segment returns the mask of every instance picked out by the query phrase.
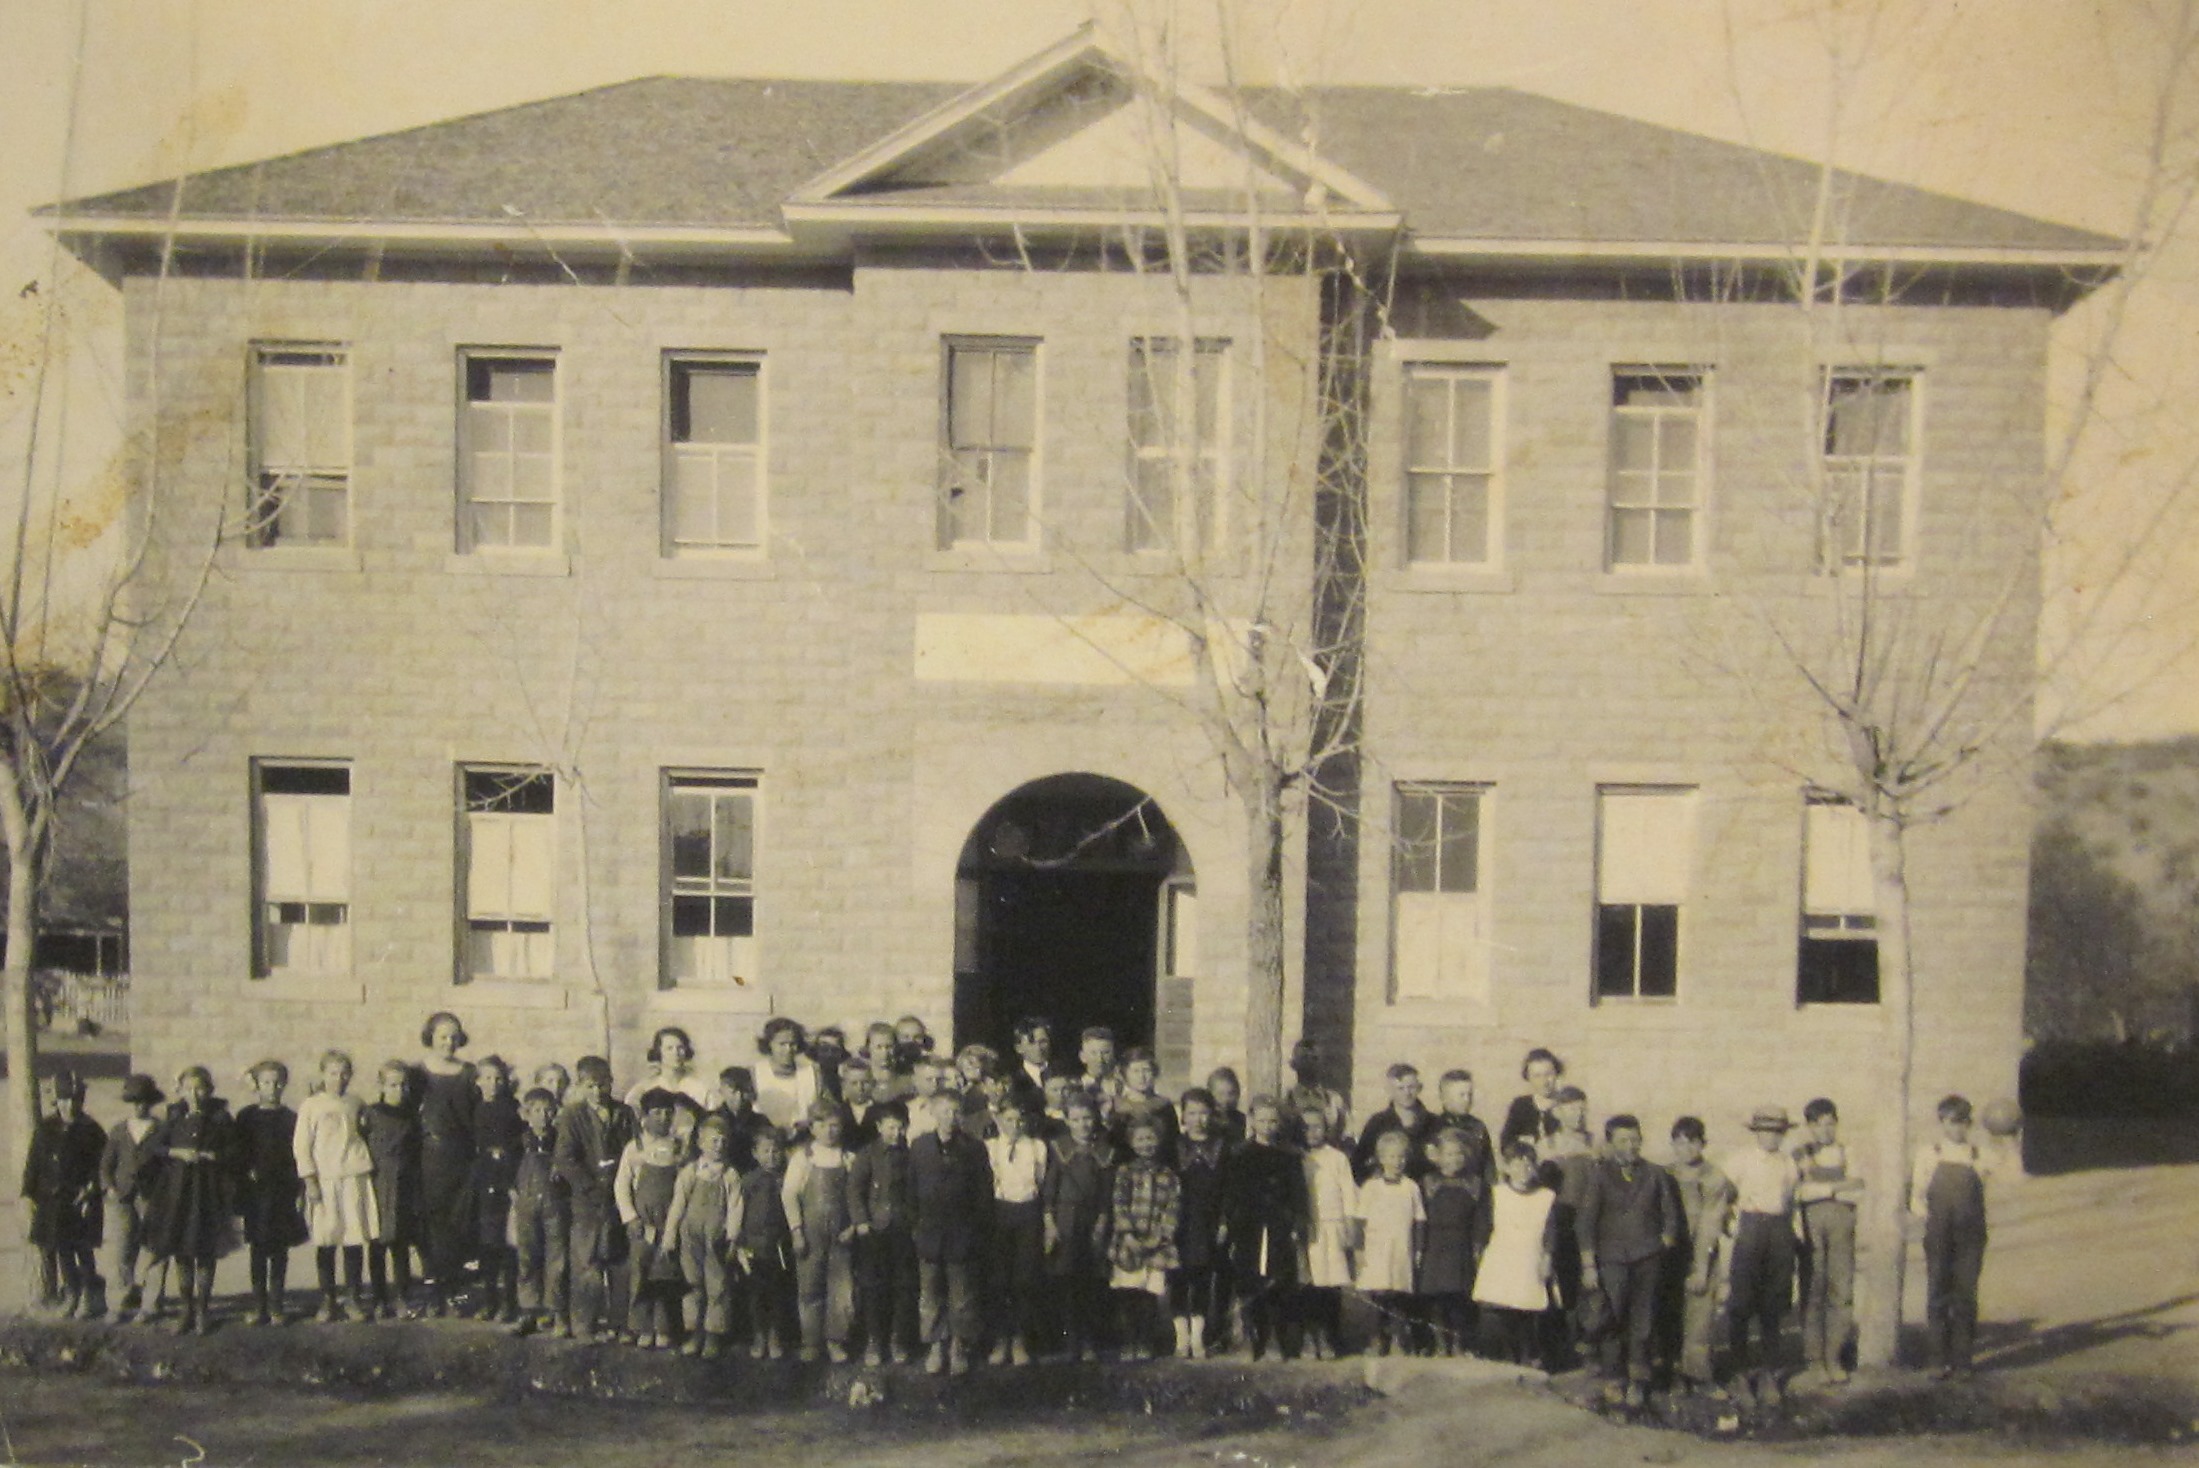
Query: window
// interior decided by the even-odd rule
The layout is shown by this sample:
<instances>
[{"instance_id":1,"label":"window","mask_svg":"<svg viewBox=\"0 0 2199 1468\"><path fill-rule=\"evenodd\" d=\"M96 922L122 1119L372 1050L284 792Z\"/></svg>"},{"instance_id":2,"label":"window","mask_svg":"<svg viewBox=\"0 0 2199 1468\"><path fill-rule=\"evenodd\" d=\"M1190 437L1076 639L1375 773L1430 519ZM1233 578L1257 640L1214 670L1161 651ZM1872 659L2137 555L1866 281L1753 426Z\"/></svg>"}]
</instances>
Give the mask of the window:
<instances>
[{"instance_id":1,"label":"window","mask_svg":"<svg viewBox=\"0 0 2199 1468\"><path fill-rule=\"evenodd\" d=\"M1393 999L1444 998L1486 1003L1489 997L1487 910L1482 887L1483 788L1469 786L1401 785L1395 791L1393 958Z\"/></svg>"},{"instance_id":2,"label":"window","mask_svg":"<svg viewBox=\"0 0 2199 1468\"><path fill-rule=\"evenodd\" d=\"M1127 502L1126 547L1133 551L1162 551L1182 547L1187 534L1211 535L1226 465L1223 427L1226 342L1199 340L1189 357L1189 377L1184 374L1186 360L1176 340L1144 339L1130 344L1128 385L1130 466ZM1178 504L1179 489L1188 490L1192 503ZM1188 408L1190 423L1182 422Z\"/></svg>"},{"instance_id":3,"label":"window","mask_svg":"<svg viewBox=\"0 0 2199 1468\"><path fill-rule=\"evenodd\" d=\"M1495 559L1494 536L1498 520L1498 422L1501 373L1485 368L1413 364L1405 369L1406 554L1412 564L1486 565Z\"/></svg>"},{"instance_id":4,"label":"window","mask_svg":"<svg viewBox=\"0 0 2199 1468\"><path fill-rule=\"evenodd\" d=\"M465 397L462 436L461 536L467 550L551 550L558 542L557 361L551 356L468 354L463 363Z\"/></svg>"},{"instance_id":5,"label":"window","mask_svg":"<svg viewBox=\"0 0 2199 1468\"><path fill-rule=\"evenodd\" d=\"M664 808L666 933L664 986L747 983L755 977L755 869L757 777L751 774L671 774L666 777Z\"/></svg>"},{"instance_id":6,"label":"window","mask_svg":"<svg viewBox=\"0 0 2199 1468\"><path fill-rule=\"evenodd\" d=\"M1904 564L1911 554L1911 514L1915 496L1918 377L1907 370L1834 371L1827 375L1824 407L1825 559L1828 566L1886 567Z\"/></svg>"},{"instance_id":7,"label":"window","mask_svg":"<svg viewBox=\"0 0 2199 1468\"><path fill-rule=\"evenodd\" d=\"M256 764L255 970L259 977L348 974L352 966L350 915L350 770L345 764Z\"/></svg>"},{"instance_id":8,"label":"window","mask_svg":"<svg viewBox=\"0 0 2199 1468\"><path fill-rule=\"evenodd\" d=\"M1195 884L1187 878L1172 877L1162 887L1161 971L1165 977L1183 979L1195 978L1201 969L1198 936L1198 898Z\"/></svg>"},{"instance_id":9,"label":"window","mask_svg":"<svg viewBox=\"0 0 2199 1468\"><path fill-rule=\"evenodd\" d=\"M1607 564L1609 568L1688 567L1696 561L1696 521L1701 499L1705 378L1699 373L1662 369L1616 371L1613 381L1607 544Z\"/></svg>"},{"instance_id":10,"label":"window","mask_svg":"<svg viewBox=\"0 0 2199 1468\"><path fill-rule=\"evenodd\" d=\"M1694 791L1681 789L1606 788L1598 791L1597 912L1594 960L1595 998L1673 998L1677 991L1681 912L1690 882Z\"/></svg>"},{"instance_id":11,"label":"window","mask_svg":"<svg viewBox=\"0 0 2199 1468\"><path fill-rule=\"evenodd\" d=\"M1875 882L1871 865L1868 820L1860 809L1838 797L1813 791L1806 797L1803 851L1803 894L1797 977L1798 1004L1878 1003L1879 983Z\"/></svg>"},{"instance_id":12,"label":"window","mask_svg":"<svg viewBox=\"0 0 2199 1468\"><path fill-rule=\"evenodd\" d=\"M255 547L342 546L348 542L352 450L347 355L339 348L262 346L254 349L250 401L251 500L246 523L247 542Z\"/></svg>"},{"instance_id":13,"label":"window","mask_svg":"<svg viewBox=\"0 0 2199 1468\"><path fill-rule=\"evenodd\" d=\"M937 534L940 549L974 545L1027 546L1035 540L1033 511L1037 413L1037 342L1021 340L950 341L946 347L943 462Z\"/></svg>"},{"instance_id":14,"label":"window","mask_svg":"<svg viewBox=\"0 0 2199 1468\"><path fill-rule=\"evenodd\" d=\"M461 771L464 891L460 894L467 929L460 961L460 981L548 978L553 973L553 921L556 880L555 780L551 772L525 768L466 768Z\"/></svg>"},{"instance_id":15,"label":"window","mask_svg":"<svg viewBox=\"0 0 2199 1468\"><path fill-rule=\"evenodd\" d=\"M663 491L664 549L667 556L759 551L764 539L764 458L762 444L761 362L754 360L675 356L667 360L667 419Z\"/></svg>"}]
</instances>

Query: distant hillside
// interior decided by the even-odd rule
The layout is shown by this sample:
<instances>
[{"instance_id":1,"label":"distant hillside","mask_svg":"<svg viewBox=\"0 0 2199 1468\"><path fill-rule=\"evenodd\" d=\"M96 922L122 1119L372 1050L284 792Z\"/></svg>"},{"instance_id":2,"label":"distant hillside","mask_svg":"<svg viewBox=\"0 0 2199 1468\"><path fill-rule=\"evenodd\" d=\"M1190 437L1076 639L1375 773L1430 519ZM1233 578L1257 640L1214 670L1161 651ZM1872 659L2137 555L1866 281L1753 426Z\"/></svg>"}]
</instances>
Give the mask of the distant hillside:
<instances>
[{"instance_id":1,"label":"distant hillside","mask_svg":"<svg viewBox=\"0 0 2199 1468\"><path fill-rule=\"evenodd\" d=\"M2047 744L2038 756L2039 818L2034 838L2027 989L2027 1029L2037 1038L2124 1037L2162 1032L2188 1040L2199 1023L2199 737L2139 744L2105 745Z\"/></svg>"}]
</instances>

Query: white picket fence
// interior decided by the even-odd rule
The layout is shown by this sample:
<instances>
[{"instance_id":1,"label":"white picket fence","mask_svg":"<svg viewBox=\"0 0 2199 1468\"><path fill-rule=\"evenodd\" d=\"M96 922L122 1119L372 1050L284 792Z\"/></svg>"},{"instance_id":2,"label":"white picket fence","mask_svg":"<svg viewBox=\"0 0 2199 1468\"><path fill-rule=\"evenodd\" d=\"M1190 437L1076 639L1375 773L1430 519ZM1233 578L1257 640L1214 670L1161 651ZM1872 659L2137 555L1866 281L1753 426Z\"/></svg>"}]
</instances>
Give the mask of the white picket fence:
<instances>
[{"instance_id":1,"label":"white picket fence","mask_svg":"<svg viewBox=\"0 0 2199 1468\"><path fill-rule=\"evenodd\" d=\"M126 1031L129 1026L129 983L127 975L94 975L50 972L41 976L40 993L47 1002L45 1028L56 1032L73 1033L88 1019L102 1031Z\"/></svg>"}]
</instances>

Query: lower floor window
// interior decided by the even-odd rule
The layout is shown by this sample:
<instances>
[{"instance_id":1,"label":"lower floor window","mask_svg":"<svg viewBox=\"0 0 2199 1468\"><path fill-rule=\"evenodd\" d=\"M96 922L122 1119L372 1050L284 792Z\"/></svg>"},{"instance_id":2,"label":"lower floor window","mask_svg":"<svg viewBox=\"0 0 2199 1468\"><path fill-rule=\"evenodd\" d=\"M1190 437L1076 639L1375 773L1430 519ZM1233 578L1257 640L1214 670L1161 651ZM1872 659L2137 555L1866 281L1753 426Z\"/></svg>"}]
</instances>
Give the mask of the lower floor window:
<instances>
[{"instance_id":1,"label":"lower floor window","mask_svg":"<svg viewBox=\"0 0 2199 1468\"><path fill-rule=\"evenodd\" d=\"M664 982L670 986L750 983L756 973L756 907L755 874L757 776L751 773L711 772L673 772L666 775L664 801L667 928L665 938Z\"/></svg>"},{"instance_id":2,"label":"lower floor window","mask_svg":"<svg viewBox=\"0 0 2199 1468\"><path fill-rule=\"evenodd\" d=\"M554 776L548 771L529 769L468 768L462 771L465 933L460 976L462 980L540 979L554 973L553 929L556 855Z\"/></svg>"}]
</instances>

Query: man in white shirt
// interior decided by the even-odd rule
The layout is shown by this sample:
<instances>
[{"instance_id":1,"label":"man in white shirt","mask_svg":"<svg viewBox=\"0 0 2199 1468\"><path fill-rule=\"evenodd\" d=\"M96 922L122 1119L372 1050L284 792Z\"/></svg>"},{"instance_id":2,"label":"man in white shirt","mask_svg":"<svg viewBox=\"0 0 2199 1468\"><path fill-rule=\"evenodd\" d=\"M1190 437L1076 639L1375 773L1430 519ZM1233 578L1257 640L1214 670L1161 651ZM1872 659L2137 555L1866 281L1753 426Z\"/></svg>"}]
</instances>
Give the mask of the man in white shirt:
<instances>
[{"instance_id":1,"label":"man in white shirt","mask_svg":"<svg viewBox=\"0 0 2199 1468\"><path fill-rule=\"evenodd\" d=\"M1731 1291L1728 1309L1728 1336L1733 1355L1735 1390L1746 1399L1776 1406L1781 1397L1778 1351L1782 1321L1792 1297L1795 1257L1792 1210L1801 1170L1782 1144L1792 1125L1783 1106L1762 1106L1753 1111L1749 1126L1754 1145L1732 1155L1725 1169L1736 1190L1735 1244L1731 1255ZM1759 1338L1751 1352L1750 1323L1756 1324Z\"/></svg>"}]
</instances>

